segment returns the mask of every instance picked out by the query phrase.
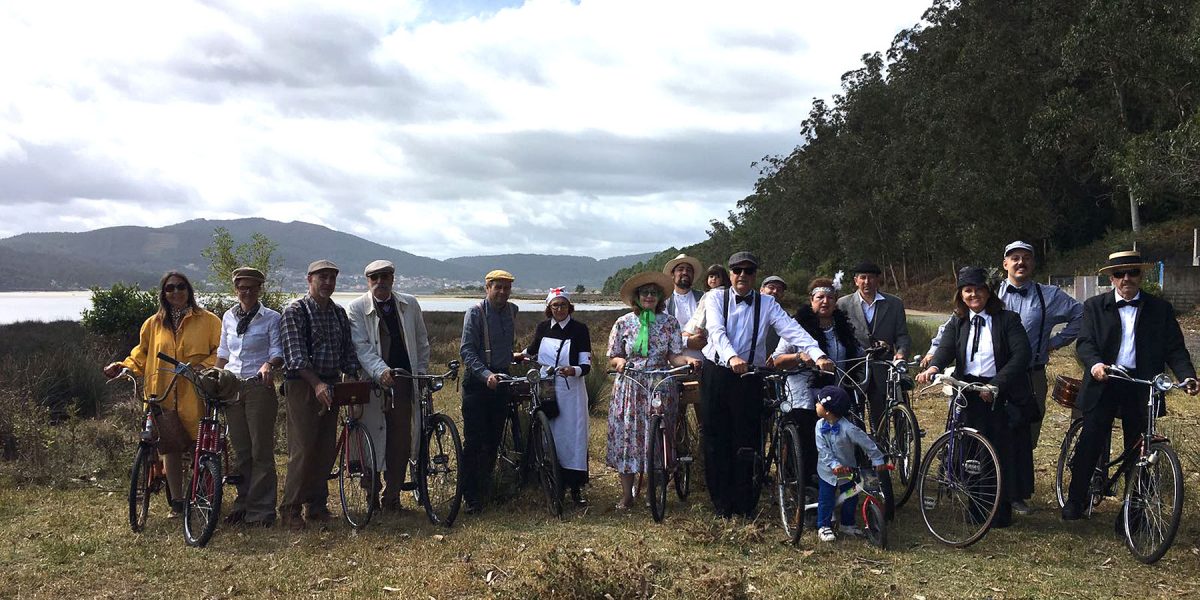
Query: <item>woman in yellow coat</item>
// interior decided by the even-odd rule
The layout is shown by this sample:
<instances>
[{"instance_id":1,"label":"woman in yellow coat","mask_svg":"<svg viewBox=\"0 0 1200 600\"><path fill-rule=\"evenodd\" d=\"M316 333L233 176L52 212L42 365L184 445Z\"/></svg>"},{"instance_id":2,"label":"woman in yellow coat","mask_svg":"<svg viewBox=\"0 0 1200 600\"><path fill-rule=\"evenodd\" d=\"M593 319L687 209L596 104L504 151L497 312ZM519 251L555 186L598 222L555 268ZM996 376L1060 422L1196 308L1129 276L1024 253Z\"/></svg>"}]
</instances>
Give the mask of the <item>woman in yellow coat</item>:
<instances>
[{"instance_id":1,"label":"woman in yellow coat","mask_svg":"<svg viewBox=\"0 0 1200 600\"><path fill-rule=\"evenodd\" d=\"M145 394L162 397L173 376L171 372L162 370L172 368L157 357L160 352L182 362L186 362L196 367L211 367L215 365L220 338L221 322L220 318L196 304L193 287L187 277L177 272L168 272L160 282L158 313L146 320L141 327L139 343L125 360L105 366L104 373L110 378L116 376L123 367L144 378ZM194 441L204 408L191 383L181 379L174 387L169 397L162 399L163 409L176 410L190 438ZM181 453L162 455L171 496L173 515L181 513L183 508Z\"/></svg>"}]
</instances>

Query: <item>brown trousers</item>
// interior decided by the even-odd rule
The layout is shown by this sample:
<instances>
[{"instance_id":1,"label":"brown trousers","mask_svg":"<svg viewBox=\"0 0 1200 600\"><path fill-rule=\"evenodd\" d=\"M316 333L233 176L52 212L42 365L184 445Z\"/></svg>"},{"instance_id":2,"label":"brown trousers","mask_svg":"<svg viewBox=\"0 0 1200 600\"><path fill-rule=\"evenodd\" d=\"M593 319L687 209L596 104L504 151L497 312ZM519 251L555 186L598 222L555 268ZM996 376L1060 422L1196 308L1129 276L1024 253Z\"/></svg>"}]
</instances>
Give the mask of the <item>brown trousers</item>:
<instances>
[{"instance_id":1,"label":"brown trousers","mask_svg":"<svg viewBox=\"0 0 1200 600\"><path fill-rule=\"evenodd\" d=\"M384 456L386 463L385 479L386 483L383 493L385 499L398 498L405 480L409 461L411 457L413 408L411 386L407 380L398 377L395 387L395 406L384 412L386 428L386 447Z\"/></svg>"},{"instance_id":2,"label":"brown trousers","mask_svg":"<svg viewBox=\"0 0 1200 600\"><path fill-rule=\"evenodd\" d=\"M328 479L336 459L336 440L338 411L328 410L317 400L315 391L303 380L288 380L286 388L286 417L289 460L282 499L279 509L281 515L299 515L302 506L308 505L308 513L327 513Z\"/></svg>"},{"instance_id":3,"label":"brown trousers","mask_svg":"<svg viewBox=\"0 0 1200 600\"><path fill-rule=\"evenodd\" d=\"M227 407L226 412L230 441L235 453L234 472L241 475L241 481L237 487L237 496L233 504L233 510L245 510L247 522L274 520L277 495L277 475L274 457L275 441L275 425L278 406L278 401L273 385L255 381L245 383L236 402Z\"/></svg>"}]
</instances>

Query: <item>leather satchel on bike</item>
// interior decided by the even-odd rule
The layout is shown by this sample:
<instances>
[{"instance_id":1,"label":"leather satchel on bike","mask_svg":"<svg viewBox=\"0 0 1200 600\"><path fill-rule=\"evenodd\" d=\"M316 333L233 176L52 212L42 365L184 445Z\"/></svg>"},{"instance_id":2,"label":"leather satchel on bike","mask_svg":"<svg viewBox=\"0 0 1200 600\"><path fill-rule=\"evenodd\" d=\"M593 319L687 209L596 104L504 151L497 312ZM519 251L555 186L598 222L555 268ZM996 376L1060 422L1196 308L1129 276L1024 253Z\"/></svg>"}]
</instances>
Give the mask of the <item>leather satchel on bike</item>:
<instances>
[{"instance_id":1,"label":"leather satchel on bike","mask_svg":"<svg viewBox=\"0 0 1200 600\"><path fill-rule=\"evenodd\" d=\"M154 420L158 437L158 449L161 454L174 454L182 452L190 448L190 439L176 410L162 409Z\"/></svg>"},{"instance_id":2,"label":"leather satchel on bike","mask_svg":"<svg viewBox=\"0 0 1200 600\"><path fill-rule=\"evenodd\" d=\"M368 380L356 381L336 383L332 386L333 392L332 406L336 407L365 404L369 401L373 386L372 382Z\"/></svg>"}]
</instances>

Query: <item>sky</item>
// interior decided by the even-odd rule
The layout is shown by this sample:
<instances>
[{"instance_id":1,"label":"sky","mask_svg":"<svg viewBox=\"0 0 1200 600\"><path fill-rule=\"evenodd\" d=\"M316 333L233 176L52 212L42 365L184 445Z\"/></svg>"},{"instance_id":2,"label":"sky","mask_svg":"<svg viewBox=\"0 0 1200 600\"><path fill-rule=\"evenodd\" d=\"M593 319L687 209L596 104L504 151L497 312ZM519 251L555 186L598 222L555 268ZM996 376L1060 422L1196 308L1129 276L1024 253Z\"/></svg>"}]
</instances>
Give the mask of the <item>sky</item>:
<instances>
[{"instance_id":1,"label":"sky","mask_svg":"<svg viewBox=\"0 0 1200 600\"><path fill-rule=\"evenodd\" d=\"M753 161L792 151L813 99L837 94L842 73L860 67L863 53L886 50L897 32L918 23L930 0L765 1L543 0L492 2L463 0L203 1L88 2L43 0L0 5L0 208L0 238L33 231L82 231L118 225L164 226L186 220L252 217L317 223L417 254L438 258L516 252L611 257L703 241L711 219L724 219L760 176Z\"/></svg>"}]
</instances>

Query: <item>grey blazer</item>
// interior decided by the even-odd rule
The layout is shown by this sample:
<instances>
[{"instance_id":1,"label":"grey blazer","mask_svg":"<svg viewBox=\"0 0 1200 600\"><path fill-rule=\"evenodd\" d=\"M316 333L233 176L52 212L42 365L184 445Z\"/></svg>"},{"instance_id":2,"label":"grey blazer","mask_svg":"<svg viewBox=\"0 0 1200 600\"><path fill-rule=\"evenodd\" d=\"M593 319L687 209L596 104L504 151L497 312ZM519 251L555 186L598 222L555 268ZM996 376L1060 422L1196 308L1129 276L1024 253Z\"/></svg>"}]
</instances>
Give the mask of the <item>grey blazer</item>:
<instances>
[{"instance_id":1,"label":"grey blazer","mask_svg":"<svg viewBox=\"0 0 1200 600\"><path fill-rule=\"evenodd\" d=\"M881 292L882 299L876 302L874 321L869 328L857 292L838 298L837 307L845 313L854 327L856 337L864 349L872 346L872 340L884 341L893 346L896 350L908 355L911 342L907 327L905 310L903 303L898 297Z\"/></svg>"}]
</instances>

